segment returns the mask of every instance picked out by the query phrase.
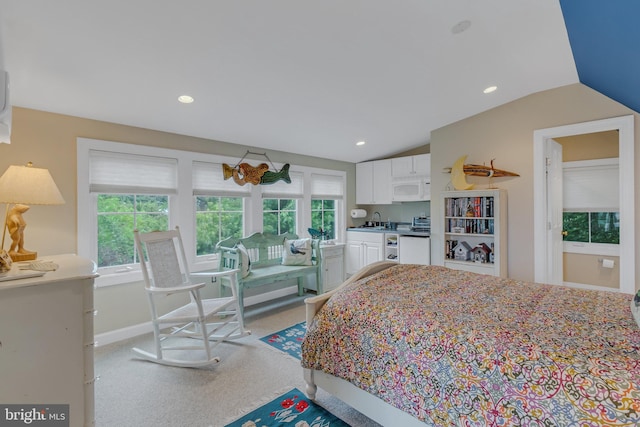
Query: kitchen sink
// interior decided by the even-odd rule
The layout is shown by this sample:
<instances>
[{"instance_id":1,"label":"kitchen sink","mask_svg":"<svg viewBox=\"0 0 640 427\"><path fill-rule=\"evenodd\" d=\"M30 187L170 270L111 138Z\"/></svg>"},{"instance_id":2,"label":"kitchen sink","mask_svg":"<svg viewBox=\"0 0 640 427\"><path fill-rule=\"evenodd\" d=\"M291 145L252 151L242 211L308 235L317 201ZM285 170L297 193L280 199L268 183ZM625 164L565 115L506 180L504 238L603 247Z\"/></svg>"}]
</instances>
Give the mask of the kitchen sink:
<instances>
[{"instance_id":1,"label":"kitchen sink","mask_svg":"<svg viewBox=\"0 0 640 427\"><path fill-rule=\"evenodd\" d=\"M355 228L370 230L383 230L388 229L384 226L369 226L363 225Z\"/></svg>"}]
</instances>

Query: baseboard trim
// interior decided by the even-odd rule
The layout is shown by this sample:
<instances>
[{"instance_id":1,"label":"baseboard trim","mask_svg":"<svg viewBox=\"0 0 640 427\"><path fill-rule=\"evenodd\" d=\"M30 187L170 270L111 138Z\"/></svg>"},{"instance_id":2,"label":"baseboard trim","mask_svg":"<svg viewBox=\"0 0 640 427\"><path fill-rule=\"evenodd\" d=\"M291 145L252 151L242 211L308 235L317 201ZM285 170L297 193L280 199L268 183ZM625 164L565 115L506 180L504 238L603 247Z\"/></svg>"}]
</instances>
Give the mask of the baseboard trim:
<instances>
[{"instance_id":1,"label":"baseboard trim","mask_svg":"<svg viewBox=\"0 0 640 427\"><path fill-rule=\"evenodd\" d=\"M152 323L150 321L119 329L98 334L95 337L96 347L100 347L148 333L153 331Z\"/></svg>"},{"instance_id":2,"label":"baseboard trim","mask_svg":"<svg viewBox=\"0 0 640 427\"><path fill-rule=\"evenodd\" d=\"M616 292L620 292L620 289L616 288L612 288L601 286L585 284L578 283L572 282L563 282L563 285L568 287L584 289L600 291Z\"/></svg>"},{"instance_id":3,"label":"baseboard trim","mask_svg":"<svg viewBox=\"0 0 640 427\"><path fill-rule=\"evenodd\" d=\"M96 347L103 346L121 341L154 331L151 321L119 329L98 334L95 337ZM244 300L245 307L247 307L269 301L278 298L293 294L297 294L297 285L288 287L247 297Z\"/></svg>"}]
</instances>

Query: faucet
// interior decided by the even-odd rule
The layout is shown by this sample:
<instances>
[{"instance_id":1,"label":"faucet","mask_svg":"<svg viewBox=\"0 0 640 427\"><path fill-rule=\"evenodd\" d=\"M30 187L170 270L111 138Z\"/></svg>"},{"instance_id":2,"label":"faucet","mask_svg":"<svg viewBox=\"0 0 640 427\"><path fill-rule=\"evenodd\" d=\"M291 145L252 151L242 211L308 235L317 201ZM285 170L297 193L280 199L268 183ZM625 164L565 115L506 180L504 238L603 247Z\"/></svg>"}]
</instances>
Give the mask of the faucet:
<instances>
[{"instance_id":1,"label":"faucet","mask_svg":"<svg viewBox=\"0 0 640 427\"><path fill-rule=\"evenodd\" d=\"M372 222L374 223L374 227L375 225L380 225L381 221L381 214L377 211L372 214ZM374 221L376 215L377 213L378 219L378 224Z\"/></svg>"}]
</instances>

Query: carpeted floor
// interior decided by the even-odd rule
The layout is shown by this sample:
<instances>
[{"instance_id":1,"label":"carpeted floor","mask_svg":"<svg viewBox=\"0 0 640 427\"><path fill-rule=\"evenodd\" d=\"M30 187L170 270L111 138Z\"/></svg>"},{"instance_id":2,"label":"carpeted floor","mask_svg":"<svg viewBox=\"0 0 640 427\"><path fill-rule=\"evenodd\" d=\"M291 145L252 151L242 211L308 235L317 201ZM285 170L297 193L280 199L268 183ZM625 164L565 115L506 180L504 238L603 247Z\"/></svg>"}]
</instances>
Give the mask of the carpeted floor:
<instances>
[{"instance_id":1,"label":"carpeted floor","mask_svg":"<svg viewBox=\"0 0 640 427\"><path fill-rule=\"evenodd\" d=\"M210 367L197 369L168 367L137 359L130 348L136 346L152 350L153 339L151 334L97 348L95 354L95 371L100 378L95 387L97 427L143 427L147 426L170 427L216 427L223 426L293 388L304 390L305 385L299 361L259 341L261 337L288 327L304 320L304 305L301 298L292 296L267 304L246 308L246 322L253 335L218 346L221 362ZM353 427L379 425L346 405L336 398L319 389L316 402Z\"/></svg>"}]
</instances>

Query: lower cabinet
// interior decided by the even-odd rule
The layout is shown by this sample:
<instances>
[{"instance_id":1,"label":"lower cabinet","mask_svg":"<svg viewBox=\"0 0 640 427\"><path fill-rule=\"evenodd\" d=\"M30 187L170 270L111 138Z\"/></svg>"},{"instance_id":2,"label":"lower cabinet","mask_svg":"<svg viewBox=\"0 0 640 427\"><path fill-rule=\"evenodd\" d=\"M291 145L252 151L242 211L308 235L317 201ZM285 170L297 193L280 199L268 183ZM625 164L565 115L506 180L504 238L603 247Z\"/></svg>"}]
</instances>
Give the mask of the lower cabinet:
<instances>
[{"instance_id":1,"label":"lower cabinet","mask_svg":"<svg viewBox=\"0 0 640 427\"><path fill-rule=\"evenodd\" d=\"M371 232L347 231L347 238L345 252L346 275L350 276L365 266L374 262L383 260L385 244L384 239L386 234Z\"/></svg>"},{"instance_id":2,"label":"lower cabinet","mask_svg":"<svg viewBox=\"0 0 640 427\"><path fill-rule=\"evenodd\" d=\"M321 278L321 286L318 290L318 294L330 291L339 286L344 280L344 244L336 244L334 245L327 245L321 246L321 261L322 265Z\"/></svg>"}]
</instances>

